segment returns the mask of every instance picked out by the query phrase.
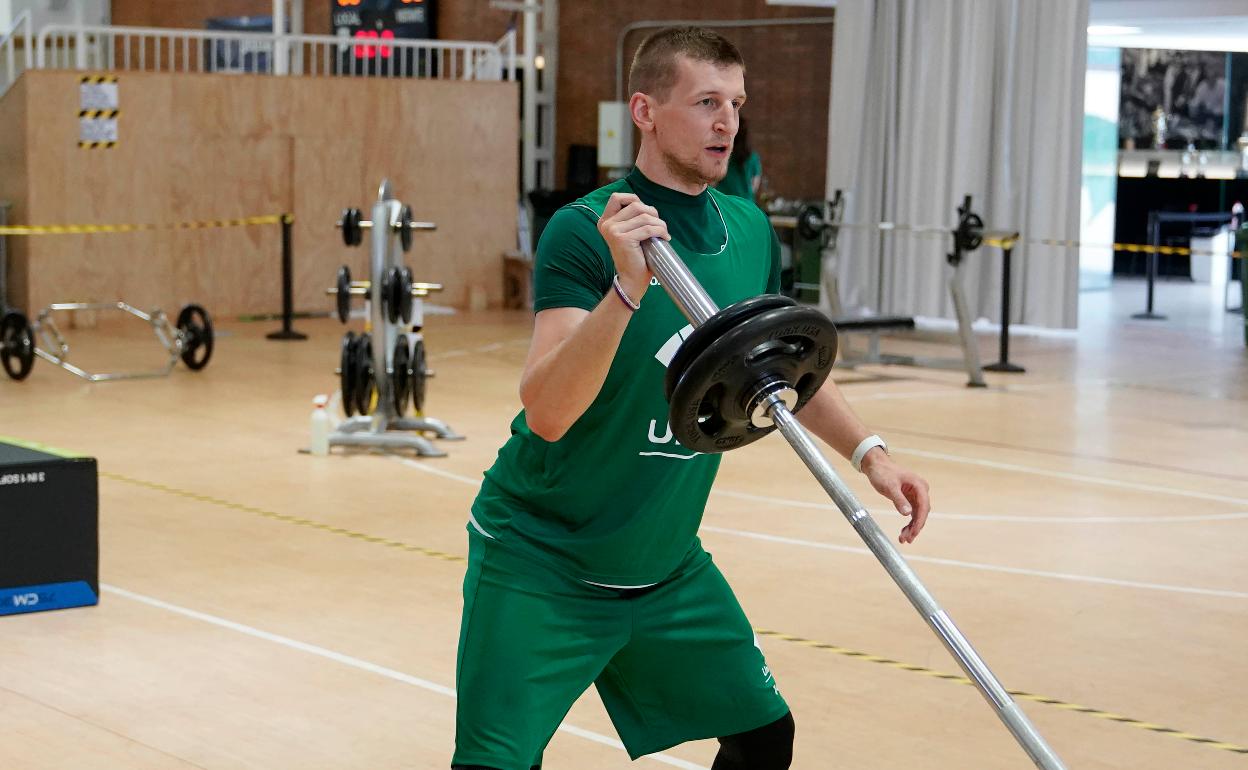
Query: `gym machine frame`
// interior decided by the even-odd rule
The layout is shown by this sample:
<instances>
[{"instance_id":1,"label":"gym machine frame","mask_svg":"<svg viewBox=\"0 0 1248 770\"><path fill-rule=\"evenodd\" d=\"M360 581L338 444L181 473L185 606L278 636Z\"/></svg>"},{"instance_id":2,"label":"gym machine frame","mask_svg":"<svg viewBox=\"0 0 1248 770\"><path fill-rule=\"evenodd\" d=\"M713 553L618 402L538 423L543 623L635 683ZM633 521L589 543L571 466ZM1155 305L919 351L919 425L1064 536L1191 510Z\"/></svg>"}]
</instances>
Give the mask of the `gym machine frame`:
<instances>
[{"instance_id":1,"label":"gym machine frame","mask_svg":"<svg viewBox=\"0 0 1248 770\"><path fill-rule=\"evenodd\" d=\"M785 337L818 337L822 331L809 315L814 309L791 307L770 312L788 315L795 320L785 328L784 316L765 319L766 313L736 323L696 355L716 359L703 366L701 357L691 362L678 351L669 368L669 378L675 375L682 381L670 392L672 431L699 433L698 422L711 421L724 426L722 413L709 414L697 402L699 390L694 387L692 400L686 400L691 388L683 388L685 378L696 378L695 371L727 370L737 365L750 366L771 356L778 365L763 364L761 379L750 379L745 390L719 402L719 410L732 409L734 419L745 415L750 424L743 433L735 422L736 435L720 442L713 436L705 437L723 451L757 439L773 428L778 428L885 569L973 682L1036 766L1042 770L1066 770L1063 764L877 524L834 470L794 415L814 387L805 378L779 377L772 373L785 370L784 356L815 357L799 343L790 343ZM726 319L751 300L721 311L666 241L652 237L641 245L650 269L695 330L681 346L696 347L697 329L709 321L712 328L735 323ZM767 339L752 349L729 350L734 340ZM746 326L769 327L750 338ZM827 356L828 343L819 342L820 356ZM685 369L675 372L671 369L683 358ZM833 363L826 361L823 377Z\"/></svg>"},{"instance_id":2,"label":"gym machine frame","mask_svg":"<svg viewBox=\"0 0 1248 770\"><path fill-rule=\"evenodd\" d=\"M370 279L368 287L348 286L349 293L361 293L368 297L370 335L374 337L372 347L372 364L377 392L377 408L370 414L350 417L339 423L329 437L329 445L415 450L420 456L441 457L447 454L422 435L399 435L389 431L411 431L417 433L431 433L439 439L456 440L464 439L445 422L428 416L402 417L395 408L393 351L399 334L398 324L388 321L386 310L394 295L382 297L388 290L388 283L382 280L392 268L403 268L400 251L394 248L394 238L399 237L405 247L409 246L412 230L436 230L435 223L410 221L410 210L393 197L390 181L386 179L380 184L377 201L372 206L371 220L351 221L346 216L340 227L370 230ZM420 298L436 285L413 285L414 313L421 314ZM326 293L337 294L342 288L338 287Z\"/></svg>"},{"instance_id":3,"label":"gym machine frame","mask_svg":"<svg viewBox=\"0 0 1248 770\"><path fill-rule=\"evenodd\" d=\"M927 341L921 333L913 332L915 326L913 316L886 316L854 318L840 317L841 309L835 276L826 276L823 281L829 307L836 316L833 320L840 334L868 334L869 338L866 352L851 354L847 345L843 347L840 365L849 368L866 364L898 365L966 371L968 376L967 387L986 387L981 362L963 286L962 265L964 257L978 249L985 235L982 219L971 210L971 196L967 195L958 211L958 224L953 231L953 251L945 256L951 268L947 284L954 307L958 333L958 343L963 353L962 360L882 353L879 344L880 334L889 330L904 330L912 332L906 336ZM773 224L793 226L807 238L824 237L828 239L825 248L837 253L836 241L842 224L844 201L842 191L837 190L832 200L819 205L807 205L794 217L771 217ZM930 340L944 342L943 337Z\"/></svg>"},{"instance_id":4,"label":"gym machine frame","mask_svg":"<svg viewBox=\"0 0 1248 770\"><path fill-rule=\"evenodd\" d=\"M90 382L153 378L168 376L180 357L191 371L203 370L211 357L214 344L214 332L211 319L206 310L197 304L188 304L181 309L175 327L161 308L145 312L122 301L85 303L53 303L43 309L32 324L20 313L11 310L0 318L0 364L12 379L23 380L29 375L35 357L42 358ZM89 372L69 362L69 347L51 315L56 311L98 311L117 310L150 324L156 337L169 356L164 367L151 370L97 373Z\"/></svg>"}]
</instances>

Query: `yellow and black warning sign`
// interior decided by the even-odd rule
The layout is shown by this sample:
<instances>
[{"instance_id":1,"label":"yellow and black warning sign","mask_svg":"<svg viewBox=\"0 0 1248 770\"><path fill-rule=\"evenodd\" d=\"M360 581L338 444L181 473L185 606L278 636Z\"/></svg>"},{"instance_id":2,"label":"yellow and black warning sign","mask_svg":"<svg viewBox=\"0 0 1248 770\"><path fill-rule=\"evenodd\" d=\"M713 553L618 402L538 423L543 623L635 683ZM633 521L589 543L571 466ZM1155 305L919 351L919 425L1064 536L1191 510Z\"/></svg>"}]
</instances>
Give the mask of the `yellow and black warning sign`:
<instances>
[{"instance_id":1,"label":"yellow and black warning sign","mask_svg":"<svg viewBox=\"0 0 1248 770\"><path fill-rule=\"evenodd\" d=\"M104 149L114 147L118 141L119 93L117 77L112 75L88 75L80 77L79 94L79 147L89 149Z\"/></svg>"}]
</instances>

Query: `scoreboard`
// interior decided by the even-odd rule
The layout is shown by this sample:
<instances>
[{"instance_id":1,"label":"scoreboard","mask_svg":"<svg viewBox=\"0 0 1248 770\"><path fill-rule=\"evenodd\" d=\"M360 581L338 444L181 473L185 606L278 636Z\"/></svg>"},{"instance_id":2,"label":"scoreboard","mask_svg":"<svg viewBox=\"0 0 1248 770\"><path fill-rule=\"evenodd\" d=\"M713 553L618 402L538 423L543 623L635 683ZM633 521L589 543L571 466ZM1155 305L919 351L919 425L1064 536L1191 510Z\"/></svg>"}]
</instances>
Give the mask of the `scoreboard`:
<instances>
[{"instance_id":1,"label":"scoreboard","mask_svg":"<svg viewBox=\"0 0 1248 770\"><path fill-rule=\"evenodd\" d=\"M396 62L399 56L394 47L384 44L387 39L432 39L436 38L435 23L436 0L330 0L331 25L335 36L350 38L358 42L337 59L340 71L347 72L373 71L380 68L417 75L409 65L413 62Z\"/></svg>"}]
</instances>

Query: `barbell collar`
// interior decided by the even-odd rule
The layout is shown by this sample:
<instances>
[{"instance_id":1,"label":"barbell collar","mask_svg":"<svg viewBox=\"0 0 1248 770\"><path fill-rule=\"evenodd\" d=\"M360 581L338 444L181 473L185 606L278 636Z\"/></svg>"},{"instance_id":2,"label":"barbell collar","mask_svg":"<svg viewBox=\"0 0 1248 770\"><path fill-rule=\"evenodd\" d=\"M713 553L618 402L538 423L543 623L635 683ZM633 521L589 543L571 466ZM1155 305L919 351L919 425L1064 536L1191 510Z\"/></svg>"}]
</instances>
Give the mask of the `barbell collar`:
<instances>
[{"instance_id":1,"label":"barbell collar","mask_svg":"<svg viewBox=\"0 0 1248 770\"><path fill-rule=\"evenodd\" d=\"M776 381L766 384L750 401L751 406L749 410L751 423L758 428L768 428L774 424L771 414L776 405L783 405L789 412L793 410L799 398L797 391L789 383L782 381Z\"/></svg>"}]
</instances>

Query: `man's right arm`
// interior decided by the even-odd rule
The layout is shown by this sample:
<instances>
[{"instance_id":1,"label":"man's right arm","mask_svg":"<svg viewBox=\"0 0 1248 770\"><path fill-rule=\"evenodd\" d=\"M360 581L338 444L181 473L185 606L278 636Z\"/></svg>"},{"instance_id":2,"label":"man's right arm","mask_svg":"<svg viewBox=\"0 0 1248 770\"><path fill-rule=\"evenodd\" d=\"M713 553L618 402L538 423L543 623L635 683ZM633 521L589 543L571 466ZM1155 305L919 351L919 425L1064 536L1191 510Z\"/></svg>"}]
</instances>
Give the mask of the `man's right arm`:
<instances>
[{"instance_id":1,"label":"man's right arm","mask_svg":"<svg viewBox=\"0 0 1248 770\"><path fill-rule=\"evenodd\" d=\"M613 289L590 311L577 307L550 307L536 313L534 333L521 381L520 394L529 428L545 441L557 441L588 408L600 391L633 310ZM651 275L640 249L641 242L650 237L669 238L666 226L658 217L656 210L642 203L634 194L617 193L612 195L597 226L610 251L618 277L618 287L632 303L639 303L648 286Z\"/></svg>"}]
</instances>

